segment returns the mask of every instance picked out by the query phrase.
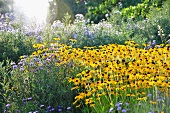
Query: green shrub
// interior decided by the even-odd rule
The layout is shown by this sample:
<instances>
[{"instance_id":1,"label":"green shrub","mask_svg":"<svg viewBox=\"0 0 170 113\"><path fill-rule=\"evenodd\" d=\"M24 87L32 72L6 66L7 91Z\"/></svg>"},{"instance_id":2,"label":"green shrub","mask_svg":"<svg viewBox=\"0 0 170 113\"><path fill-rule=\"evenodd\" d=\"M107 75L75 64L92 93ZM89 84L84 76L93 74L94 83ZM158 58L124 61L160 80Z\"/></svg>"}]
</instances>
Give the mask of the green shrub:
<instances>
[{"instance_id":1,"label":"green shrub","mask_svg":"<svg viewBox=\"0 0 170 113\"><path fill-rule=\"evenodd\" d=\"M122 17L122 12L117 9L115 7L110 15L110 18L108 18L108 22L109 22L113 25L112 30L119 31L121 32L120 38L123 37L127 37L133 40L137 43L142 47L142 43L150 43L153 41L151 40L156 40L156 43L159 44L165 44L169 38L170 31L169 27L170 28L169 14L170 10L169 5L170 5L169 1L165 2L164 3L161 9L154 8L150 9L149 13L150 17L143 20L137 21L136 19L135 21L131 18Z\"/></svg>"},{"instance_id":2,"label":"green shrub","mask_svg":"<svg viewBox=\"0 0 170 113\"><path fill-rule=\"evenodd\" d=\"M9 81L10 77L10 73L11 69L10 62L9 60L5 60L7 61L0 62L0 108L3 108L4 105L5 107L6 99L5 97L8 95L9 97L10 91L11 90L8 90L7 93L4 89L10 89L11 85L10 87L11 83L10 85L10 79ZM0 109L0 112L4 112L3 109Z\"/></svg>"},{"instance_id":3,"label":"green shrub","mask_svg":"<svg viewBox=\"0 0 170 113\"><path fill-rule=\"evenodd\" d=\"M17 19L13 19L15 18L15 15L9 14L4 14L0 16L4 17L0 19L0 55L0 61L1 61L5 60L10 59L16 62L18 61L19 57L19 56L28 54L27 55L31 54L34 50L32 46L32 44L33 44L39 41L38 37L42 35L41 34L40 31L37 30L32 28L29 26L24 25L23 22L22 17L17 17Z\"/></svg>"},{"instance_id":4,"label":"green shrub","mask_svg":"<svg viewBox=\"0 0 170 113\"><path fill-rule=\"evenodd\" d=\"M17 62L19 58L21 55L30 54L33 50L32 45L35 41L34 37L31 37L25 38L23 34L20 33L22 32L14 33L16 34L5 32L0 32L0 61L7 60L7 58Z\"/></svg>"}]
</instances>

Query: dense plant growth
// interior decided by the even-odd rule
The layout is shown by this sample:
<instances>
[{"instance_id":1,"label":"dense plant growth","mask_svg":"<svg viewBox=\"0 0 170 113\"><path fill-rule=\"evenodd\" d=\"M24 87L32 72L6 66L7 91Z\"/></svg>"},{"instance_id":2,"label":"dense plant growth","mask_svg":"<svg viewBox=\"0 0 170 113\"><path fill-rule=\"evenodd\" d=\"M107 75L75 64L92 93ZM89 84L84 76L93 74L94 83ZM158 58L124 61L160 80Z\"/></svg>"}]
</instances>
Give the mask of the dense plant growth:
<instances>
[{"instance_id":1,"label":"dense plant growth","mask_svg":"<svg viewBox=\"0 0 170 113\"><path fill-rule=\"evenodd\" d=\"M167 1L160 5L158 9L154 7L148 10L148 18L134 19L126 15L124 15L122 11L127 9L115 7L111 9L110 13L106 16L106 20L102 20L97 24L90 22L81 14L75 15L75 20L73 21L68 13L64 15L64 19L54 21L52 25L40 26L23 24L21 20L10 14L2 14L0 20L0 82L0 112L11 113L17 112L42 113L60 112L63 113L132 113L167 113L170 109L169 89L170 61L170 6L169 8L170 2ZM139 7L134 1L134 5L126 8ZM140 17L141 13L137 16Z\"/></svg>"}]
</instances>

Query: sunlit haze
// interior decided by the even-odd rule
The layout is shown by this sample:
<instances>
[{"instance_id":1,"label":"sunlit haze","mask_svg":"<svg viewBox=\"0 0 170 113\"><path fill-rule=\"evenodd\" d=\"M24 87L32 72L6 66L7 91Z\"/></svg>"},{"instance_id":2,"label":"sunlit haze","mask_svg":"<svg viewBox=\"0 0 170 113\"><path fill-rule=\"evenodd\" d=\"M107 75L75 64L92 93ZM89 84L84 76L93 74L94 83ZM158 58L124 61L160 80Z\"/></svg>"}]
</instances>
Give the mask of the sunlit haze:
<instances>
[{"instance_id":1,"label":"sunlit haze","mask_svg":"<svg viewBox=\"0 0 170 113\"><path fill-rule=\"evenodd\" d=\"M41 23L44 22L45 22L47 14L48 2L48 0L14 0L15 2L16 9L20 12L22 12L25 16L27 21L28 21L36 20Z\"/></svg>"}]
</instances>

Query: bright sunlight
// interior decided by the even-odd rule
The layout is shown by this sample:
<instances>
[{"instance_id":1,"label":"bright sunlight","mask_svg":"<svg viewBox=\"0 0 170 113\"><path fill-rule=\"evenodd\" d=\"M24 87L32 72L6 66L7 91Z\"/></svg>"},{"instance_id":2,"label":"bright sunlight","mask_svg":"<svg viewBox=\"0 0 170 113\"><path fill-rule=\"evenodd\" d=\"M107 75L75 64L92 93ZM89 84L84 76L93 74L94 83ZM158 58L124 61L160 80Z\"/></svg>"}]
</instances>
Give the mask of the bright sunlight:
<instances>
[{"instance_id":1,"label":"bright sunlight","mask_svg":"<svg viewBox=\"0 0 170 113\"><path fill-rule=\"evenodd\" d=\"M19 12L23 12L23 15L24 13L26 19L28 20L26 21L31 21L36 20L41 23L43 22L44 23L46 19L47 15L48 4L48 0L15 0L15 4L17 9Z\"/></svg>"}]
</instances>

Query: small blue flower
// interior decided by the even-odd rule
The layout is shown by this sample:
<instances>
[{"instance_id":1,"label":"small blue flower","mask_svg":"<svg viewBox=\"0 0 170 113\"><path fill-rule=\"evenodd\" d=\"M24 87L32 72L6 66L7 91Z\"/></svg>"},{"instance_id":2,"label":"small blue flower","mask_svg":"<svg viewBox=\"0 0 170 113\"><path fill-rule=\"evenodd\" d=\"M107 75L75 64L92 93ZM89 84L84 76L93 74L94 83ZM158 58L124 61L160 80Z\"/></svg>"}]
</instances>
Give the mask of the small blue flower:
<instances>
[{"instance_id":1,"label":"small blue flower","mask_svg":"<svg viewBox=\"0 0 170 113\"><path fill-rule=\"evenodd\" d=\"M61 112L62 110L61 106L58 106L58 112Z\"/></svg>"},{"instance_id":2,"label":"small blue flower","mask_svg":"<svg viewBox=\"0 0 170 113\"><path fill-rule=\"evenodd\" d=\"M52 108L51 111L54 111L55 109L56 108Z\"/></svg>"},{"instance_id":3,"label":"small blue flower","mask_svg":"<svg viewBox=\"0 0 170 113\"><path fill-rule=\"evenodd\" d=\"M10 105L11 104L7 104L6 107L9 107Z\"/></svg>"},{"instance_id":4,"label":"small blue flower","mask_svg":"<svg viewBox=\"0 0 170 113\"><path fill-rule=\"evenodd\" d=\"M33 99L31 98L33 97L30 97L29 96L28 101Z\"/></svg>"},{"instance_id":5,"label":"small blue flower","mask_svg":"<svg viewBox=\"0 0 170 113\"><path fill-rule=\"evenodd\" d=\"M22 99L22 102L24 102L28 99L23 98L25 99Z\"/></svg>"},{"instance_id":6,"label":"small blue flower","mask_svg":"<svg viewBox=\"0 0 170 113\"><path fill-rule=\"evenodd\" d=\"M67 110L70 110L71 108L72 107L67 107Z\"/></svg>"},{"instance_id":7,"label":"small blue flower","mask_svg":"<svg viewBox=\"0 0 170 113\"><path fill-rule=\"evenodd\" d=\"M126 113L127 112L124 108L122 111L122 113Z\"/></svg>"},{"instance_id":8,"label":"small blue flower","mask_svg":"<svg viewBox=\"0 0 170 113\"><path fill-rule=\"evenodd\" d=\"M27 104L25 103L27 102L23 102L23 105Z\"/></svg>"},{"instance_id":9,"label":"small blue flower","mask_svg":"<svg viewBox=\"0 0 170 113\"><path fill-rule=\"evenodd\" d=\"M151 97L152 95L153 94L148 94L147 97Z\"/></svg>"},{"instance_id":10,"label":"small blue flower","mask_svg":"<svg viewBox=\"0 0 170 113\"><path fill-rule=\"evenodd\" d=\"M161 102L163 100L160 98L156 100L159 102Z\"/></svg>"},{"instance_id":11,"label":"small blue flower","mask_svg":"<svg viewBox=\"0 0 170 113\"><path fill-rule=\"evenodd\" d=\"M24 69L22 65L20 68L20 71L23 71Z\"/></svg>"},{"instance_id":12,"label":"small blue flower","mask_svg":"<svg viewBox=\"0 0 170 113\"><path fill-rule=\"evenodd\" d=\"M17 65L13 65L13 69L16 69L17 67Z\"/></svg>"},{"instance_id":13,"label":"small blue flower","mask_svg":"<svg viewBox=\"0 0 170 113\"><path fill-rule=\"evenodd\" d=\"M52 108L50 107L52 106L48 106L48 109Z\"/></svg>"},{"instance_id":14,"label":"small blue flower","mask_svg":"<svg viewBox=\"0 0 170 113\"><path fill-rule=\"evenodd\" d=\"M123 108L120 107L118 107L117 110L119 111Z\"/></svg>"},{"instance_id":15,"label":"small blue flower","mask_svg":"<svg viewBox=\"0 0 170 113\"><path fill-rule=\"evenodd\" d=\"M122 103L120 102L119 102L114 105L118 107L122 105Z\"/></svg>"},{"instance_id":16,"label":"small blue flower","mask_svg":"<svg viewBox=\"0 0 170 113\"><path fill-rule=\"evenodd\" d=\"M18 65L23 65L23 62L19 62Z\"/></svg>"}]
</instances>

